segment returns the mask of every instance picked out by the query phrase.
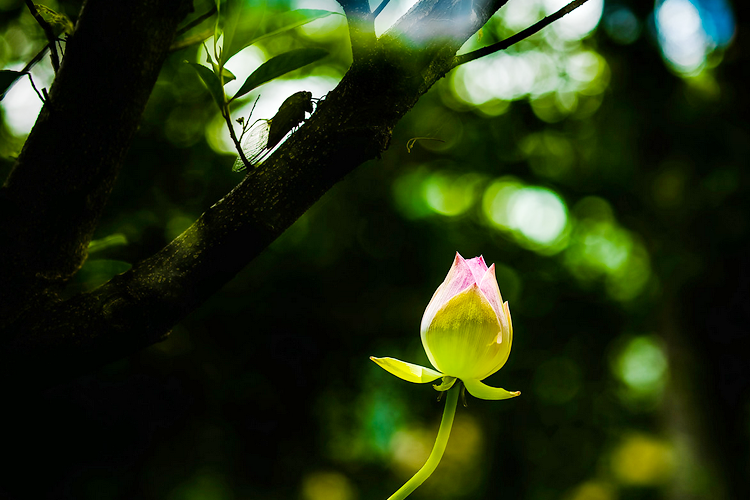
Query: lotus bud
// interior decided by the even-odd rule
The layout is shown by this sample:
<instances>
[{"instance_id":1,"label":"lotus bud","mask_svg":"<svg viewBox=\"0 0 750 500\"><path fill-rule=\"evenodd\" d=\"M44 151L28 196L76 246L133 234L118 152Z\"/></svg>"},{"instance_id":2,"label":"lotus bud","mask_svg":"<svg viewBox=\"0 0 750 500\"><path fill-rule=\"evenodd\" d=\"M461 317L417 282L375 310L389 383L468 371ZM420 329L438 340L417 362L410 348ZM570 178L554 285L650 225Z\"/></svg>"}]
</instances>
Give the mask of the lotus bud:
<instances>
[{"instance_id":1,"label":"lotus bud","mask_svg":"<svg viewBox=\"0 0 750 500\"><path fill-rule=\"evenodd\" d=\"M436 370L390 358L370 358L384 369L405 380L417 383L427 383L443 377L443 382L435 387L439 390L448 390L459 378L471 394L478 398L497 400L518 396L521 392L513 392L487 386L480 381L496 372L506 363L511 350L513 331L508 303L503 301L496 279L494 264L488 268L482 256L466 260L458 252L444 282L438 287L426 309L421 322L421 340L430 361Z\"/></svg>"}]
</instances>

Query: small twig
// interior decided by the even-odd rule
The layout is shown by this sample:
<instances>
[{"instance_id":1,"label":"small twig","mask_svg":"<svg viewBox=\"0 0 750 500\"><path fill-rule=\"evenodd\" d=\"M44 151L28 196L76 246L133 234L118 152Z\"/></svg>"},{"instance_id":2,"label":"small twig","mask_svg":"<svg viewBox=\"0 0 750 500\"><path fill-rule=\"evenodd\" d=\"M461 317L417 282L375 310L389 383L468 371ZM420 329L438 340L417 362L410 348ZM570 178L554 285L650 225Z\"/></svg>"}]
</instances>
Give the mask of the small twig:
<instances>
[{"instance_id":1,"label":"small twig","mask_svg":"<svg viewBox=\"0 0 750 500\"><path fill-rule=\"evenodd\" d=\"M26 73L30 81L32 87L42 102L42 103L46 103L46 100L38 90L35 85L32 76L30 72Z\"/></svg>"},{"instance_id":2,"label":"small twig","mask_svg":"<svg viewBox=\"0 0 750 500\"><path fill-rule=\"evenodd\" d=\"M389 3L391 1L389 0L382 0L378 7L373 11L372 16L373 19L377 18L377 17Z\"/></svg>"},{"instance_id":3,"label":"small twig","mask_svg":"<svg viewBox=\"0 0 750 500\"><path fill-rule=\"evenodd\" d=\"M246 121L242 124L242 132L239 139L239 142L241 142L245 134L250 127L250 120L261 95L259 94L256 99Z\"/></svg>"},{"instance_id":4,"label":"small twig","mask_svg":"<svg viewBox=\"0 0 750 500\"><path fill-rule=\"evenodd\" d=\"M30 70L44 57L49 47L47 44L45 47L31 59L19 73L24 74L28 74L31 79ZM0 100L6 96L17 80L16 80L10 84L10 85L4 92L0 93ZM37 90L37 93L44 103L44 100ZM32 80L32 86L36 92L34 85Z\"/></svg>"},{"instance_id":5,"label":"small twig","mask_svg":"<svg viewBox=\"0 0 750 500\"><path fill-rule=\"evenodd\" d=\"M22 73L26 73L30 71L34 65L38 63L44 56L49 48L49 45L46 45L43 49L32 58L21 71Z\"/></svg>"},{"instance_id":6,"label":"small twig","mask_svg":"<svg viewBox=\"0 0 750 500\"><path fill-rule=\"evenodd\" d=\"M452 69L458 66L499 51L504 50L518 42L538 32L550 24L589 1L587 0L575 0L570 3L556 12L546 17L533 25L506 39L496 43L456 57L450 69Z\"/></svg>"},{"instance_id":7,"label":"small twig","mask_svg":"<svg viewBox=\"0 0 750 500\"><path fill-rule=\"evenodd\" d=\"M202 23L205 20L209 18L217 12L215 4L211 9L202 15L198 17L183 27L177 30L175 34L175 37L179 36L183 34Z\"/></svg>"},{"instance_id":8,"label":"small twig","mask_svg":"<svg viewBox=\"0 0 750 500\"><path fill-rule=\"evenodd\" d=\"M221 112L221 113L225 120L229 130L230 136L236 148L243 163L248 170L250 170L251 166L250 162L245 155L243 150L241 144L237 138L234 130L229 111L228 106L225 105Z\"/></svg>"},{"instance_id":9,"label":"small twig","mask_svg":"<svg viewBox=\"0 0 750 500\"><path fill-rule=\"evenodd\" d=\"M59 69L60 63L55 42L57 39L50 25L39 13L32 0L24 0L30 12L40 26L43 30L49 43L51 61L55 74Z\"/></svg>"}]
</instances>

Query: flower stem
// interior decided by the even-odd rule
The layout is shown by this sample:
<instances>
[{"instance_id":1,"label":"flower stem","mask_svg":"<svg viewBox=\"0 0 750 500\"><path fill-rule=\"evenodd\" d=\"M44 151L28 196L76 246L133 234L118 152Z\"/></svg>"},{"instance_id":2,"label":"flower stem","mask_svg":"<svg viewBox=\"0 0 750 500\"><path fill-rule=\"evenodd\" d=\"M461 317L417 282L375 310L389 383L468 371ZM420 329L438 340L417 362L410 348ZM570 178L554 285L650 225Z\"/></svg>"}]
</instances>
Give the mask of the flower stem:
<instances>
[{"instance_id":1,"label":"flower stem","mask_svg":"<svg viewBox=\"0 0 750 500\"><path fill-rule=\"evenodd\" d=\"M448 391L447 398L442 419L435 443L431 453L423 467L408 481L387 500L401 500L407 497L429 477L434 472L442 457L448 441L454 418L460 389L460 384L456 384L456 387Z\"/></svg>"}]
</instances>

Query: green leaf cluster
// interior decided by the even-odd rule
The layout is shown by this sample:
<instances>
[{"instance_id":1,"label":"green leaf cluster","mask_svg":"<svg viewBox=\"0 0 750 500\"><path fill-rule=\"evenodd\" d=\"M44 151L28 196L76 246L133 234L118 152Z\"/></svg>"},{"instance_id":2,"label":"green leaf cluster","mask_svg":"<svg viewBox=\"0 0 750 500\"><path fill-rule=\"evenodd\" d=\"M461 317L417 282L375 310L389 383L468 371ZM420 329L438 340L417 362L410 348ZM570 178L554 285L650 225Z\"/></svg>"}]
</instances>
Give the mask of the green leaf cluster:
<instances>
[{"instance_id":1,"label":"green leaf cluster","mask_svg":"<svg viewBox=\"0 0 750 500\"><path fill-rule=\"evenodd\" d=\"M234 75L225 68L225 64L240 51L258 42L276 36L313 21L337 13L325 10L301 9L285 12L271 17L264 22L263 8L261 15L248 15L245 2L238 0L217 1L217 11L214 35L213 59L209 53L207 60L211 67L195 63L190 63L206 86L223 115L228 115L228 104L234 100L243 96L265 83L327 56L328 52L318 48L304 48L291 50L271 58L260 66L248 77L233 97L227 98L223 88L225 84L235 79Z\"/></svg>"},{"instance_id":2,"label":"green leaf cluster","mask_svg":"<svg viewBox=\"0 0 750 500\"><path fill-rule=\"evenodd\" d=\"M36 9L45 21L49 23L55 36L59 36L61 34L72 35L74 31L74 24L65 14L57 12L46 6L38 4L35 4Z\"/></svg>"}]
</instances>

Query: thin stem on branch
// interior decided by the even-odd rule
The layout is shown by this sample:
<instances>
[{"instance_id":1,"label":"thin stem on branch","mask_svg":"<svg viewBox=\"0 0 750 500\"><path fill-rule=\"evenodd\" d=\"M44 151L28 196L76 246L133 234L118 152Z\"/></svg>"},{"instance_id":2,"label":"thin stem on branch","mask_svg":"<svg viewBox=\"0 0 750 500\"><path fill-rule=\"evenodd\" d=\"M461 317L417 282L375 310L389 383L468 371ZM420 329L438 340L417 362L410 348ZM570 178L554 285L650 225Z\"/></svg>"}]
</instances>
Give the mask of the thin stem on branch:
<instances>
[{"instance_id":1,"label":"thin stem on branch","mask_svg":"<svg viewBox=\"0 0 750 500\"><path fill-rule=\"evenodd\" d=\"M556 12L544 18L533 25L506 39L496 43L456 57L451 69L463 64L505 49L538 32L550 24L564 16L587 2L589 0L574 0Z\"/></svg>"},{"instance_id":2,"label":"thin stem on branch","mask_svg":"<svg viewBox=\"0 0 750 500\"><path fill-rule=\"evenodd\" d=\"M249 161L245 155L240 142L236 136L231 119L229 109L225 102L224 110L222 109L221 113L227 125L230 135L231 139L235 145L236 148L243 163L248 170L250 170L252 166Z\"/></svg>"},{"instance_id":3,"label":"thin stem on branch","mask_svg":"<svg viewBox=\"0 0 750 500\"><path fill-rule=\"evenodd\" d=\"M39 92L34 83L33 78L30 72L27 72L26 74L34 91L35 91L42 103L45 103L45 99L43 95Z\"/></svg>"},{"instance_id":4,"label":"thin stem on branch","mask_svg":"<svg viewBox=\"0 0 750 500\"><path fill-rule=\"evenodd\" d=\"M373 11L372 15L372 19L375 19L382 12L385 7L389 4L390 0L382 0L378 7Z\"/></svg>"}]
</instances>

